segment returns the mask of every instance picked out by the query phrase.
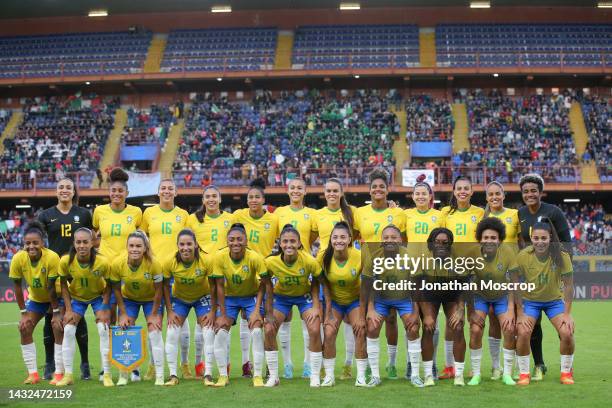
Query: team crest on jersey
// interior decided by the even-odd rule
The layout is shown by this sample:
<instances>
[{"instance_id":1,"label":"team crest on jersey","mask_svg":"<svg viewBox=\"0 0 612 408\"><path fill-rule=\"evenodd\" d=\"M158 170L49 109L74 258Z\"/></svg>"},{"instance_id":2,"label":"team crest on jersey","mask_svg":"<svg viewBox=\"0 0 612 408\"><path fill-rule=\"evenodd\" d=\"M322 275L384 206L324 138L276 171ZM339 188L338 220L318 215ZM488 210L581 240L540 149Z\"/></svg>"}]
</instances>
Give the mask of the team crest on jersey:
<instances>
[{"instance_id":1,"label":"team crest on jersey","mask_svg":"<svg viewBox=\"0 0 612 408\"><path fill-rule=\"evenodd\" d=\"M243 265L242 269L244 272L248 272L249 271L249 267L247 265Z\"/></svg>"},{"instance_id":2,"label":"team crest on jersey","mask_svg":"<svg viewBox=\"0 0 612 408\"><path fill-rule=\"evenodd\" d=\"M94 276L99 278L101 276L101 272L97 269L95 270L93 270L92 273Z\"/></svg>"},{"instance_id":3,"label":"team crest on jersey","mask_svg":"<svg viewBox=\"0 0 612 408\"><path fill-rule=\"evenodd\" d=\"M127 216L127 220L126 220L128 224L131 224L133 220L134 219L130 216Z\"/></svg>"},{"instance_id":4,"label":"team crest on jersey","mask_svg":"<svg viewBox=\"0 0 612 408\"><path fill-rule=\"evenodd\" d=\"M393 216L389 215L387 218L387 221L390 223L392 223L393 219Z\"/></svg>"},{"instance_id":5,"label":"team crest on jersey","mask_svg":"<svg viewBox=\"0 0 612 408\"><path fill-rule=\"evenodd\" d=\"M152 279L152 275L148 272L145 272L144 274L144 278L147 280L151 280Z\"/></svg>"},{"instance_id":6,"label":"team crest on jersey","mask_svg":"<svg viewBox=\"0 0 612 408\"><path fill-rule=\"evenodd\" d=\"M497 270L501 272L503 269L503 265L502 263L498 263L497 266Z\"/></svg>"},{"instance_id":7,"label":"team crest on jersey","mask_svg":"<svg viewBox=\"0 0 612 408\"><path fill-rule=\"evenodd\" d=\"M471 219L473 223L476 223L477 219L477 217L473 215L472 217L471 215Z\"/></svg>"},{"instance_id":8,"label":"team crest on jersey","mask_svg":"<svg viewBox=\"0 0 612 408\"><path fill-rule=\"evenodd\" d=\"M351 274L353 277L357 275L357 270L354 268L352 268L350 272L351 272Z\"/></svg>"},{"instance_id":9,"label":"team crest on jersey","mask_svg":"<svg viewBox=\"0 0 612 408\"><path fill-rule=\"evenodd\" d=\"M44 274L45 274L47 270L46 267L43 266L41 269L41 273Z\"/></svg>"},{"instance_id":10,"label":"team crest on jersey","mask_svg":"<svg viewBox=\"0 0 612 408\"><path fill-rule=\"evenodd\" d=\"M75 215L74 218L74 222L78 223L80 221L80 217L77 215Z\"/></svg>"},{"instance_id":11,"label":"team crest on jersey","mask_svg":"<svg viewBox=\"0 0 612 408\"><path fill-rule=\"evenodd\" d=\"M271 229L270 228L270 224L269 223L265 223L264 225L264 229L267 230Z\"/></svg>"},{"instance_id":12,"label":"team crest on jersey","mask_svg":"<svg viewBox=\"0 0 612 408\"><path fill-rule=\"evenodd\" d=\"M432 222L436 223L435 222L437 221L437 217L436 216L432 216L431 218Z\"/></svg>"},{"instance_id":13,"label":"team crest on jersey","mask_svg":"<svg viewBox=\"0 0 612 408\"><path fill-rule=\"evenodd\" d=\"M299 271L300 275L304 275L305 273L305 272L304 268L300 268Z\"/></svg>"},{"instance_id":14,"label":"team crest on jersey","mask_svg":"<svg viewBox=\"0 0 612 408\"><path fill-rule=\"evenodd\" d=\"M229 221L227 220L224 221L224 226L225 228L229 228L230 224L229 226Z\"/></svg>"},{"instance_id":15,"label":"team crest on jersey","mask_svg":"<svg viewBox=\"0 0 612 408\"><path fill-rule=\"evenodd\" d=\"M507 217L506 219L506 223L511 224L512 220L511 217Z\"/></svg>"},{"instance_id":16,"label":"team crest on jersey","mask_svg":"<svg viewBox=\"0 0 612 408\"><path fill-rule=\"evenodd\" d=\"M176 217L176 222L179 223L181 222L181 217L182 216L178 215Z\"/></svg>"},{"instance_id":17,"label":"team crest on jersey","mask_svg":"<svg viewBox=\"0 0 612 408\"><path fill-rule=\"evenodd\" d=\"M195 275L199 277L203 275L203 273L201 269L197 268L195 271Z\"/></svg>"},{"instance_id":18,"label":"team crest on jersey","mask_svg":"<svg viewBox=\"0 0 612 408\"><path fill-rule=\"evenodd\" d=\"M309 218L309 214L305 213L303 217L305 219L303 220L308 220Z\"/></svg>"}]
</instances>

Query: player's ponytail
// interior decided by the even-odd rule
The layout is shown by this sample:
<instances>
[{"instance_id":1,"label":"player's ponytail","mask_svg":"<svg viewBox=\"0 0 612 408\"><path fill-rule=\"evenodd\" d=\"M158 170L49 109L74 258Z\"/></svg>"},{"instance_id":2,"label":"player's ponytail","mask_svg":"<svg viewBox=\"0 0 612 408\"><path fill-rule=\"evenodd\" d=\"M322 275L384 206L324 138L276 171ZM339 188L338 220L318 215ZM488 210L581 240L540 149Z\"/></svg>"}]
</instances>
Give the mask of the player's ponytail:
<instances>
[{"instance_id":1,"label":"player's ponytail","mask_svg":"<svg viewBox=\"0 0 612 408\"><path fill-rule=\"evenodd\" d=\"M340 180L336 178L331 178L327 180L327 183L331 183L330 182L338 184L342 195L340 199L340 208L342 212L344 221L348 224L352 235L354 222L353 213L344 195L343 188L342 184Z\"/></svg>"},{"instance_id":2,"label":"player's ponytail","mask_svg":"<svg viewBox=\"0 0 612 408\"><path fill-rule=\"evenodd\" d=\"M344 221L337 222L331 232L328 244L323 255L323 272L327 274L329 272L332 259L333 259L334 251L331 241L331 236L332 238L333 232L337 229L344 229L348 234L350 238L350 242L349 246L353 245L352 244L352 230L349 224Z\"/></svg>"},{"instance_id":3,"label":"player's ponytail","mask_svg":"<svg viewBox=\"0 0 612 408\"><path fill-rule=\"evenodd\" d=\"M126 187L127 189L127 183L129 179L129 176L127 172L126 172L122 169L118 167L116 167L110 172L109 176L110 184L116 183L120 183Z\"/></svg>"}]
</instances>

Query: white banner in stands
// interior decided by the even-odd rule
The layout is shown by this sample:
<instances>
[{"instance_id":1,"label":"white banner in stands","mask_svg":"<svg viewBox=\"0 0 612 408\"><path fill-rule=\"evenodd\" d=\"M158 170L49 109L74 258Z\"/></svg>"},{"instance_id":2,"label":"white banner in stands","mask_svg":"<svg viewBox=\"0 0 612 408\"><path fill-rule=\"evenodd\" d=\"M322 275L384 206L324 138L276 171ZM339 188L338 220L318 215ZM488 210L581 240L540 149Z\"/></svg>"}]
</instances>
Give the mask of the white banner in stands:
<instances>
[{"instance_id":1,"label":"white banner in stands","mask_svg":"<svg viewBox=\"0 0 612 408\"><path fill-rule=\"evenodd\" d=\"M423 181L427 182L430 186L434 187L434 170L430 169L402 169L402 186L413 187L417 181L418 177L423 175L426 177Z\"/></svg>"},{"instance_id":2,"label":"white banner in stands","mask_svg":"<svg viewBox=\"0 0 612 408\"><path fill-rule=\"evenodd\" d=\"M159 172L151 173L144 173L128 172L129 176L128 186L129 198L147 196L153 196L158 194L158 189L161 179L161 175Z\"/></svg>"}]
</instances>

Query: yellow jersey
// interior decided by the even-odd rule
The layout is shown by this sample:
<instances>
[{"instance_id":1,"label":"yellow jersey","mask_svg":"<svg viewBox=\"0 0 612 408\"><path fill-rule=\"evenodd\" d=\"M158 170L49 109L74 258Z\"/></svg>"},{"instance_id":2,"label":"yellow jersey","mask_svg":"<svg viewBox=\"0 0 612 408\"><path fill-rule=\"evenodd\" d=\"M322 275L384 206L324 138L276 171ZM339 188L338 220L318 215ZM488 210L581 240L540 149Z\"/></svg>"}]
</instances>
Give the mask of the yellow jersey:
<instances>
[{"instance_id":1,"label":"yellow jersey","mask_svg":"<svg viewBox=\"0 0 612 408\"><path fill-rule=\"evenodd\" d=\"M59 276L71 280L68 286L71 298L84 302L88 302L102 295L110 278L110 265L104 257L99 255L96 257L93 265L81 265L75 257L69 264L69 255L65 255L60 259L59 272Z\"/></svg>"},{"instance_id":2,"label":"yellow jersey","mask_svg":"<svg viewBox=\"0 0 612 408\"><path fill-rule=\"evenodd\" d=\"M484 257L479 247L474 256L483 258L483 269L476 266L473 270L473 274L480 289L480 282L506 283L511 281L510 274L516 271L518 267L517 265L516 254L510 245L503 244L499 246L495 256L491 259ZM480 290L476 293L487 299L497 299L507 293L503 291L485 290Z\"/></svg>"},{"instance_id":3,"label":"yellow jersey","mask_svg":"<svg viewBox=\"0 0 612 408\"><path fill-rule=\"evenodd\" d=\"M314 221L312 225L312 230L319 233L320 245L319 253L323 253L328 246L331 233L336 223L344 220L343 214L340 208L331 211L327 206L323 208L315 211ZM356 209L354 206L350 206L353 216L354 221Z\"/></svg>"},{"instance_id":4,"label":"yellow jersey","mask_svg":"<svg viewBox=\"0 0 612 408\"><path fill-rule=\"evenodd\" d=\"M172 296L177 298L187 303L192 303L210 294L210 287L208 279L212 274L212 261L211 257L200 251L198 259L194 260L191 264L187 265L182 262L177 262L176 257L166 260L162 267L163 271L164 279L169 280L174 277L172 288Z\"/></svg>"},{"instance_id":5,"label":"yellow jersey","mask_svg":"<svg viewBox=\"0 0 612 408\"><path fill-rule=\"evenodd\" d=\"M162 268L159 262L154 259L153 262L143 259L140 265L134 270L128 263L128 256L125 254L114 261L111 265L110 281L114 283L122 282L122 287L121 292L123 297L136 302L144 302L153 301L155 294L155 283L161 283L163 280Z\"/></svg>"},{"instance_id":6,"label":"yellow jersey","mask_svg":"<svg viewBox=\"0 0 612 408\"><path fill-rule=\"evenodd\" d=\"M318 277L321 272L321 268L318 262L309 254L304 251L298 251L298 257L296 261L290 265L286 263L281 259L281 255L271 256L265 259L265 264L270 275L276 282L274 288L274 293L279 295L296 297L303 296L311 292L311 277Z\"/></svg>"},{"instance_id":7,"label":"yellow jersey","mask_svg":"<svg viewBox=\"0 0 612 408\"><path fill-rule=\"evenodd\" d=\"M354 219L354 229L360 232L362 242L382 242L382 230L388 225L392 224L399 228L402 233L406 233L406 218L402 208L387 208L379 210L374 208L370 205L366 205L356 209Z\"/></svg>"},{"instance_id":8,"label":"yellow jersey","mask_svg":"<svg viewBox=\"0 0 612 408\"><path fill-rule=\"evenodd\" d=\"M489 217L495 217L501 220L505 226L506 230L506 237L504 241L506 243L518 243L518 237L520 233L520 224L518 214L518 210L514 209L505 208L499 213L490 212Z\"/></svg>"},{"instance_id":9,"label":"yellow jersey","mask_svg":"<svg viewBox=\"0 0 612 408\"><path fill-rule=\"evenodd\" d=\"M264 257L270 255L274 246L278 233L278 215L266 211L260 218L253 218L249 213L249 208L241 209L234 212L232 217L231 224L236 223L241 223L245 226L248 242L248 247Z\"/></svg>"},{"instance_id":10,"label":"yellow jersey","mask_svg":"<svg viewBox=\"0 0 612 408\"><path fill-rule=\"evenodd\" d=\"M217 217L212 217L204 214L203 222L200 222L194 213L188 216L187 227L193 230L196 235L199 247L205 252L209 254L213 254L218 250L227 246L227 234L232 223L231 220L232 214L228 212L221 212Z\"/></svg>"},{"instance_id":11,"label":"yellow jersey","mask_svg":"<svg viewBox=\"0 0 612 408\"><path fill-rule=\"evenodd\" d=\"M443 216L441 211L431 208L424 212L421 211L416 208L412 208L404 211L406 219L406 234L408 243L422 243L426 242L429 235L433 229L443 227Z\"/></svg>"},{"instance_id":12,"label":"yellow jersey","mask_svg":"<svg viewBox=\"0 0 612 408\"><path fill-rule=\"evenodd\" d=\"M140 226L142 219L142 211L137 207L128 204L122 211L115 211L108 204L96 207L94 211L92 224L94 229L99 231L101 240L100 242L99 253L109 260L117 259L121 255L127 252L127 237Z\"/></svg>"},{"instance_id":13,"label":"yellow jersey","mask_svg":"<svg viewBox=\"0 0 612 408\"><path fill-rule=\"evenodd\" d=\"M453 233L454 243L472 242L476 242L476 229L477 225L484 216L484 210L478 206L471 205L470 207L464 210L456 209L451 215L449 206L444 207L441 211L444 219L444 226Z\"/></svg>"},{"instance_id":14,"label":"yellow jersey","mask_svg":"<svg viewBox=\"0 0 612 408\"><path fill-rule=\"evenodd\" d=\"M143 214L142 221L140 227L149 237L152 250L154 255L161 261L167 259L175 254L177 250L177 237L179 232L187 225L188 213L184 210L176 206L171 210L163 210L159 205L155 205L146 209Z\"/></svg>"},{"instance_id":15,"label":"yellow jersey","mask_svg":"<svg viewBox=\"0 0 612 408\"><path fill-rule=\"evenodd\" d=\"M28 286L29 299L41 303L47 303L51 301L47 289L48 283L51 277L57 277L60 259L58 255L50 249L42 248L42 254L40 259L36 262L32 263L26 251L22 250L18 251L13 257L10 265L9 278L16 281L24 279Z\"/></svg>"},{"instance_id":16,"label":"yellow jersey","mask_svg":"<svg viewBox=\"0 0 612 408\"><path fill-rule=\"evenodd\" d=\"M231 258L229 248L225 248L218 251L213 258L213 277L225 277L225 295L228 296L240 297L255 296L259 289L259 278L268 276L264 259L260 254L253 250L247 248L243 259L237 262Z\"/></svg>"},{"instance_id":17,"label":"yellow jersey","mask_svg":"<svg viewBox=\"0 0 612 408\"><path fill-rule=\"evenodd\" d=\"M332 300L341 305L347 305L359 299L360 294L361 254L358 249L351 247L349 251L348 259L342 263L338 263L333 257L330 263L329 270L324 270L322 251L317 258L323 270L330 287L331 295Z\"/></svg>"},{"instance_id":18,"label":"yellow jersey","mask_svg":"<svg viewBox=\"0 0 612 408\"><path fill-rule=\"evenodd\" d=\"M294 209L289 205L277 208L274 212L278 217L278 236L286 224L291 224L299 232L302 245L306 250L310 252L310 244L311 246L310 237L315 211L315 210L308 207L304 207L298 210Z\"/></svg>"},{"instance_id":19,"label":"yellow jersey","mask_svg":"<svg viewBox=\"0 0 612 408\"><path fill-rule=\"evenodd\" d=\"M573 274L573 268L571 258L566 252L562 252L563 265L559 267L553 265L552 259L549 255L545 260L540 260L535 253L534 246L528 246L519 252L517 259L519 273L525 283L531 283L535 284L535 290L528 292L523 292L522 297L527 300L545 302L561 299L563 297L561 276Z\"/></svg>"}]
</instances>

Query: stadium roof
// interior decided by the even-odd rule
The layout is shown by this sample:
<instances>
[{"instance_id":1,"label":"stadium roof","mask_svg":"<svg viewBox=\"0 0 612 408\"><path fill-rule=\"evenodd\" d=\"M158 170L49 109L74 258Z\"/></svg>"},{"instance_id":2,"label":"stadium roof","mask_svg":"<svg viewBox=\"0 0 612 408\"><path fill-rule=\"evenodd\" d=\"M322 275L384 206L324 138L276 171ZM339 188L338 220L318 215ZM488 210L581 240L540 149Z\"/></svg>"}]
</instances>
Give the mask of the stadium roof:
<instances>
[{"instance_id":1,"label":"stadium roof","mask_svg":"<svg viewBox=\"0 0 612 408\"><path fill-rule=\"evenodd\" d=\"M233 11L265 9L319 9L330 8L337 9L341 0L169 0L20 0L0 0L0 19L53 17L64 16L86 16L90 10L99 9L106 9L109 14L128 14L145 12L150 13L200 11L210 11L212 6L223 5L231 5ZM469 6L469 0L347 0L347 2L355 2L360 3L362 8L375 7L404 7ZM597 0L491 0L492 6L534 6L557 7L561 6L582 7L596 7Z\"/></svg>"}]
</instances>

